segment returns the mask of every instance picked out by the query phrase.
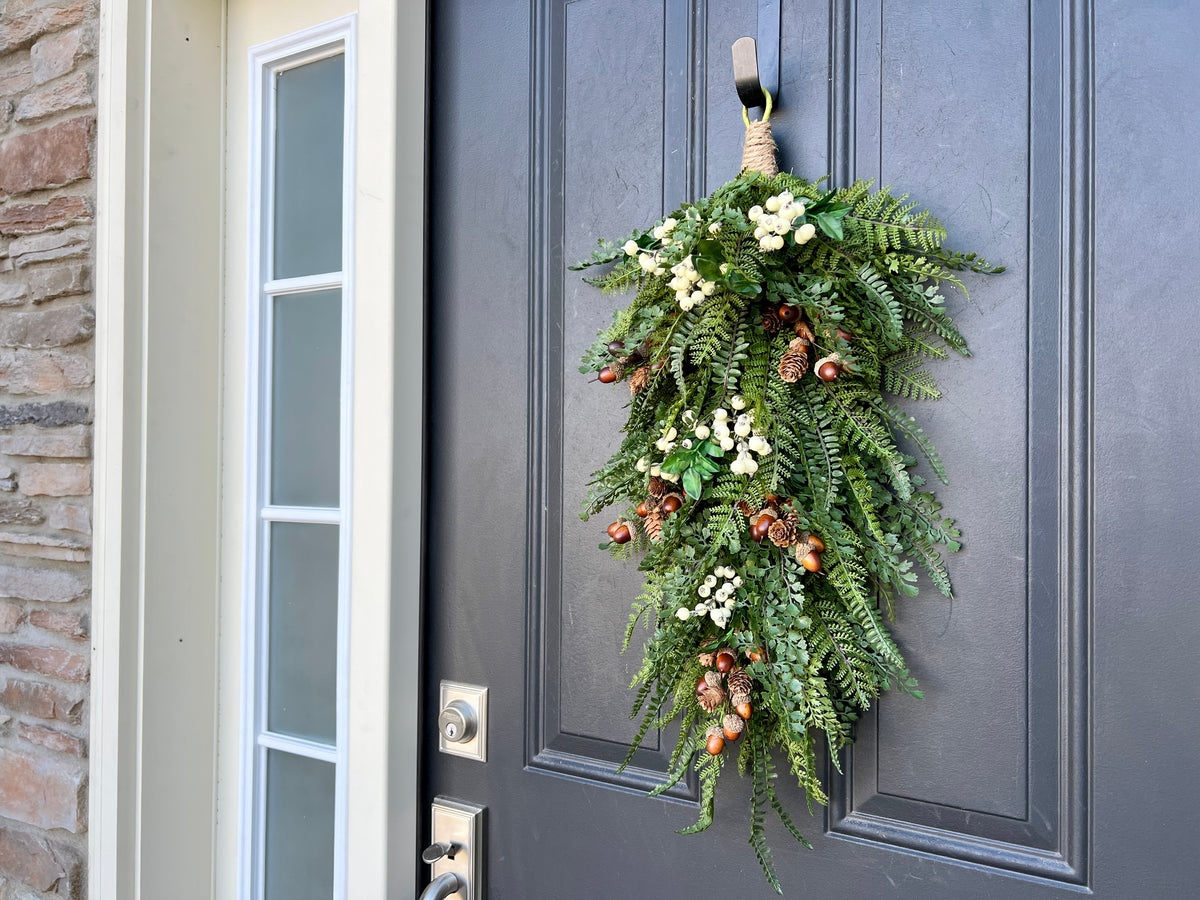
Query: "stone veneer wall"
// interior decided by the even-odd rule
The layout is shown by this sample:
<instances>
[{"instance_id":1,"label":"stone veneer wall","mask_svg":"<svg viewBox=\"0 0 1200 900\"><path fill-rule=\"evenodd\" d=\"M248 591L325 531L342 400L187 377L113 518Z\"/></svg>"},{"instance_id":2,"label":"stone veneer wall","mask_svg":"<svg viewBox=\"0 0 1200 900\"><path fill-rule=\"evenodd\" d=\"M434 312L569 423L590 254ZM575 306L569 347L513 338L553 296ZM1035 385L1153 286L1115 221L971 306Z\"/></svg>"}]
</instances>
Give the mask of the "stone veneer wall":
<instances>
[{"instance_id":1,"label":"stone veneer wall","mask_svg":"<svg viewBox=\"0 0 1200 900\"><path fill-rule=\"evenodd\" d=\"M91 516L94 309L92 299L96 60L98 0L0 0L0 886L0 900L83 896L85 892Z\"/></svg>"}]
</instances>

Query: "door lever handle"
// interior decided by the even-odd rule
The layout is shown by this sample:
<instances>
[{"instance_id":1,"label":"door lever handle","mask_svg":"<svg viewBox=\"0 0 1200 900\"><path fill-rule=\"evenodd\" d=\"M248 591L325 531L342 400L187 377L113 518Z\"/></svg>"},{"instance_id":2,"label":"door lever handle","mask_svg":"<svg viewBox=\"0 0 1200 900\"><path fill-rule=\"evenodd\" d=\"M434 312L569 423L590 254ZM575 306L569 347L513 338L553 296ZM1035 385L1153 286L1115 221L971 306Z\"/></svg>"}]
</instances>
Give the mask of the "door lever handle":
<instances>
[{"instance_id":1,"label":"door lever handle","mask_svg":"<svg viewBox=\"0 0 1200 900\"><path fill-rule=\"evenodd\" d=\"M466 885L455 872L447 872L433 879L421 894L419 900L444 900L460 890L464 890Z\"/></svg>"},{"instance_id":2,"label":"door lever handle","mask_svg":"<svg viewBox=\"0 0 1200 900\"><path fill-rule=\"evenodd\" d=\"M483 807L438 795L433 801L430 828L430 843L421 855L423 861L431 866L430 876L432 880L420 895L420 900L483 900L484 896L486 849L484 845Z\"/></svg>"},{"instance_id":3,"label":"door lever handle","mask_svg":"<svg viewBox=\"0 0 1200 900\"><path fill-rule=\"evenodd\" d=\"M438 860L444 858L453 859L456 852L459 848L457 844L447 841L439 841L432 844L422 852L422 858L423 862L431 865Z\"/></svg>"}]
</instances>

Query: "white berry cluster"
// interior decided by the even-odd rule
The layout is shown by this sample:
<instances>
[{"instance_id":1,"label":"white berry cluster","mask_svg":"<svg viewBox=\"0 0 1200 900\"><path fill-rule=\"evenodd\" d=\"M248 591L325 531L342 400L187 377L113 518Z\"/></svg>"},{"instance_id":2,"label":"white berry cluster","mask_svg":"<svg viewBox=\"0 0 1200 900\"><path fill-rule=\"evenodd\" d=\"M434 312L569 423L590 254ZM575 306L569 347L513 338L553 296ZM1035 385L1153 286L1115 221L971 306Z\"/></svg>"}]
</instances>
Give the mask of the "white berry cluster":
<instances>
[{"instance_id":1,"label":"white berry cluster","mask_svg":"<svg viewBox=\"0 0 1200 900\"><path fill-rule=\"evenodd\" d=\"M729 469L735 474L753 475L757 471L759 463L749 454L752 452L763 458L771 452L771 447L763 435L753 431L753 410L746 410L746 400L738 394L730 399L730 405L739 413L731 428L729 412L723 408L715 409L712 434L719 442L722 450L728 451L737 448L738 455ZM734 435L749 440L735 441Z\"/></svg>"},{"instance_id":2,"label":"white berry cluster","mask_svg":"<svg viewBox=\"0 0 1200 900\"><path fill-rule=\"evenodd\" d=\"M816 232L815 226L810 223L794 226L795 220L803 216L806 208L802 202L796 202L792 193L785 191L778 195L769 197L765 202L766 209L760 206L753 206L747 213L749 220L755 224L754 236L758 241L762 250L767 251L783 249L786 235L793 232L796 244L803 244L812 239Z\"/></svg>"},{"instance_id":3,"label":"white berry cluster","mask_svg":"<svg viewBox=\"0 0 1200 900\"><path fill-rule=\"evenodd\" d=\"M700 600L694 608L680 607L675 614L682 622L694 616L701 617L708 615L718 627L723 628L727 625L736 601L734 595L737 589L743 584L743 580L732 566L718 566L713 569L712 573L706 576L704 582L696 589Z\"/></svg>"},{"instance_id":4,"label":"white berry cluster","mask_svg":"<svg viewBox=\"0 0 1200 900\"><path fill-rule=\"evenodd\" d=\"M641 473L648 473L653 476L659 477L663 480L670 483L676 483L680 481L681 476L677 474L662 472L659 464L652 463L648 457L642 457L637 461L636 466L637 471Z\"/></svg>"},{"instance_id":5,"label":"white berry cluster","mask_svg":"<svg viewBox=\"0 0 1200 900\"><path fill-rule=\"evenodd\" d=\"M666 259L662 251L642 251L634 240L629 240L623 246L624 252L630 257L637 256L640 267L648 274L661 276L666 273L665 263Z\"/></svg>"},{"instance_id":6,"label":"white berry cluster","mask_svg":"<svg viewBox=\"0 0 1200 900\"><path fill-rule=\"evenodd\" d=\"M670 269L673 277L668 286L675 291L676 299L684 312L689 311L715 292L718 286L714 283L704 280L696 269L690 254Z\"/></svg>"},{"instance_id":7,"label":"white berry cluster","mask_svg":"<svg viewBox=\"0 0 1200 900\"><path fill-rule=\"evenodd\" d=\"M663 472L659 464L652 463L649 457L641 457L636 464L637 471L643 473L649 472L650 475L658 477L670 483L678 483L681 479L680 474ZM660 437L655 443L656 449L665 455L670 453L677 446L678 430L671 425L662 430ZM692 449L693 443L690 439L684 439L680 444L687 449Z\"/></svg>"}]
</instances>

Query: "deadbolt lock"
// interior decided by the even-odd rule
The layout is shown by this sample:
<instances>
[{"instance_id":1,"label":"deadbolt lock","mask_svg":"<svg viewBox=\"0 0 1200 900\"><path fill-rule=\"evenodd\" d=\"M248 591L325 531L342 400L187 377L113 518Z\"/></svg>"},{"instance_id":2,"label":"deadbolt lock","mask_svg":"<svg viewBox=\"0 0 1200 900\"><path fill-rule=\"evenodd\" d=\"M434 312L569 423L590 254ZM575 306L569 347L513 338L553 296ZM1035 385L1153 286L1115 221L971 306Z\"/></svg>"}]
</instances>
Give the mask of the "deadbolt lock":
<instances>
[{"instance_id":1,"label":"deadbolt lock","mask_svg":"<svg viewBox=\"0 0 1200 900\"><path fill-rule=\"evenodd\" d=\"M448 681L443 681L440 686L439 711L437 723L439 748L441 752L486 762L488 688Z\"/></svg>"},{"instance_id":2,"label":"deadbolt lock","mask_svg":"<svg viewBox=\"0 0 1200 900\"><path fill-rule=\"evenodd\" d=\"M445 740L454 743L461 743L469 741L476 734L478 727L478 718L475 710L466 700L457 699L449 702L441 711L438 721L438 727Z\"/></svg>"}]
</instances>

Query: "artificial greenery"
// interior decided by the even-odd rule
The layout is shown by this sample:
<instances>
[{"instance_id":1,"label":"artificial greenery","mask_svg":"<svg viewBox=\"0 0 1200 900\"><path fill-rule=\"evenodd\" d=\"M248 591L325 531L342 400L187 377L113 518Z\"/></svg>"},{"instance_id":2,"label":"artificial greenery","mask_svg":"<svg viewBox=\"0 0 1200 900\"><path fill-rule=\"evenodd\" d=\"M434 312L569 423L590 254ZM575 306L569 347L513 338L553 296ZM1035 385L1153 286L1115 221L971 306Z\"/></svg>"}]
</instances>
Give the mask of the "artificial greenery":
<instances>
[{"instance_id":1,"label":"artificial greenery","mask_svg":"<svg viewBox=\"0 0 1200 900\"><path fill-rule=\"evenodd\" d=\"M776 794L773 751L780 750L811 803L827 801L814 760L823 734L835 763L859 715L888 687L921 696L885 621L897 598L917 594L919 570L947 597L952 589L940 552L959 550L959 533L926 487L912 450L945 482L946 473L932 444L897 400L931 400L940 393L922 362L969 350L943 305L943 287L963 288L958 271L1000 272L978 256L947 251L943 225L906 198L861 182L833 191L785 173L772 177L747 170L707 198L686 205L650 229L633 233L622 247L603 242L592 258L575 267L610 266L590 282L606 292L637 291L584 356L581 372L601 373L603 381L629 379L632 395L621 447L593 478L583 518L616 504L629 531L608 546L621 558L643 553L644 590L634 603L624 647L641 619L649 631L632 714L642 718L626 764L649 731L679 718L682 724L663 792L695 769L701 788L700 820L683 833L699 832L713 822L715 787L729 752L752 781L751 844L771 885L781 891L764 835L764 816L772 809L798 841L806 843ZM715 754L705 748L732 710L726 705L707 711L697 700L697 685L723 649L754 682L742 740ZM760 512L773 512L800 533L756 541L750 530ZM679 491L679 510L641 520L636 509L656 492ZM809 571L800 556L816 549L819 571ZM807 354L834 364L817 376ZM783 373L800 360L803 377L784 381ZM727 580L714 603L713 581Z\"/></svg>"}]
</instances>

